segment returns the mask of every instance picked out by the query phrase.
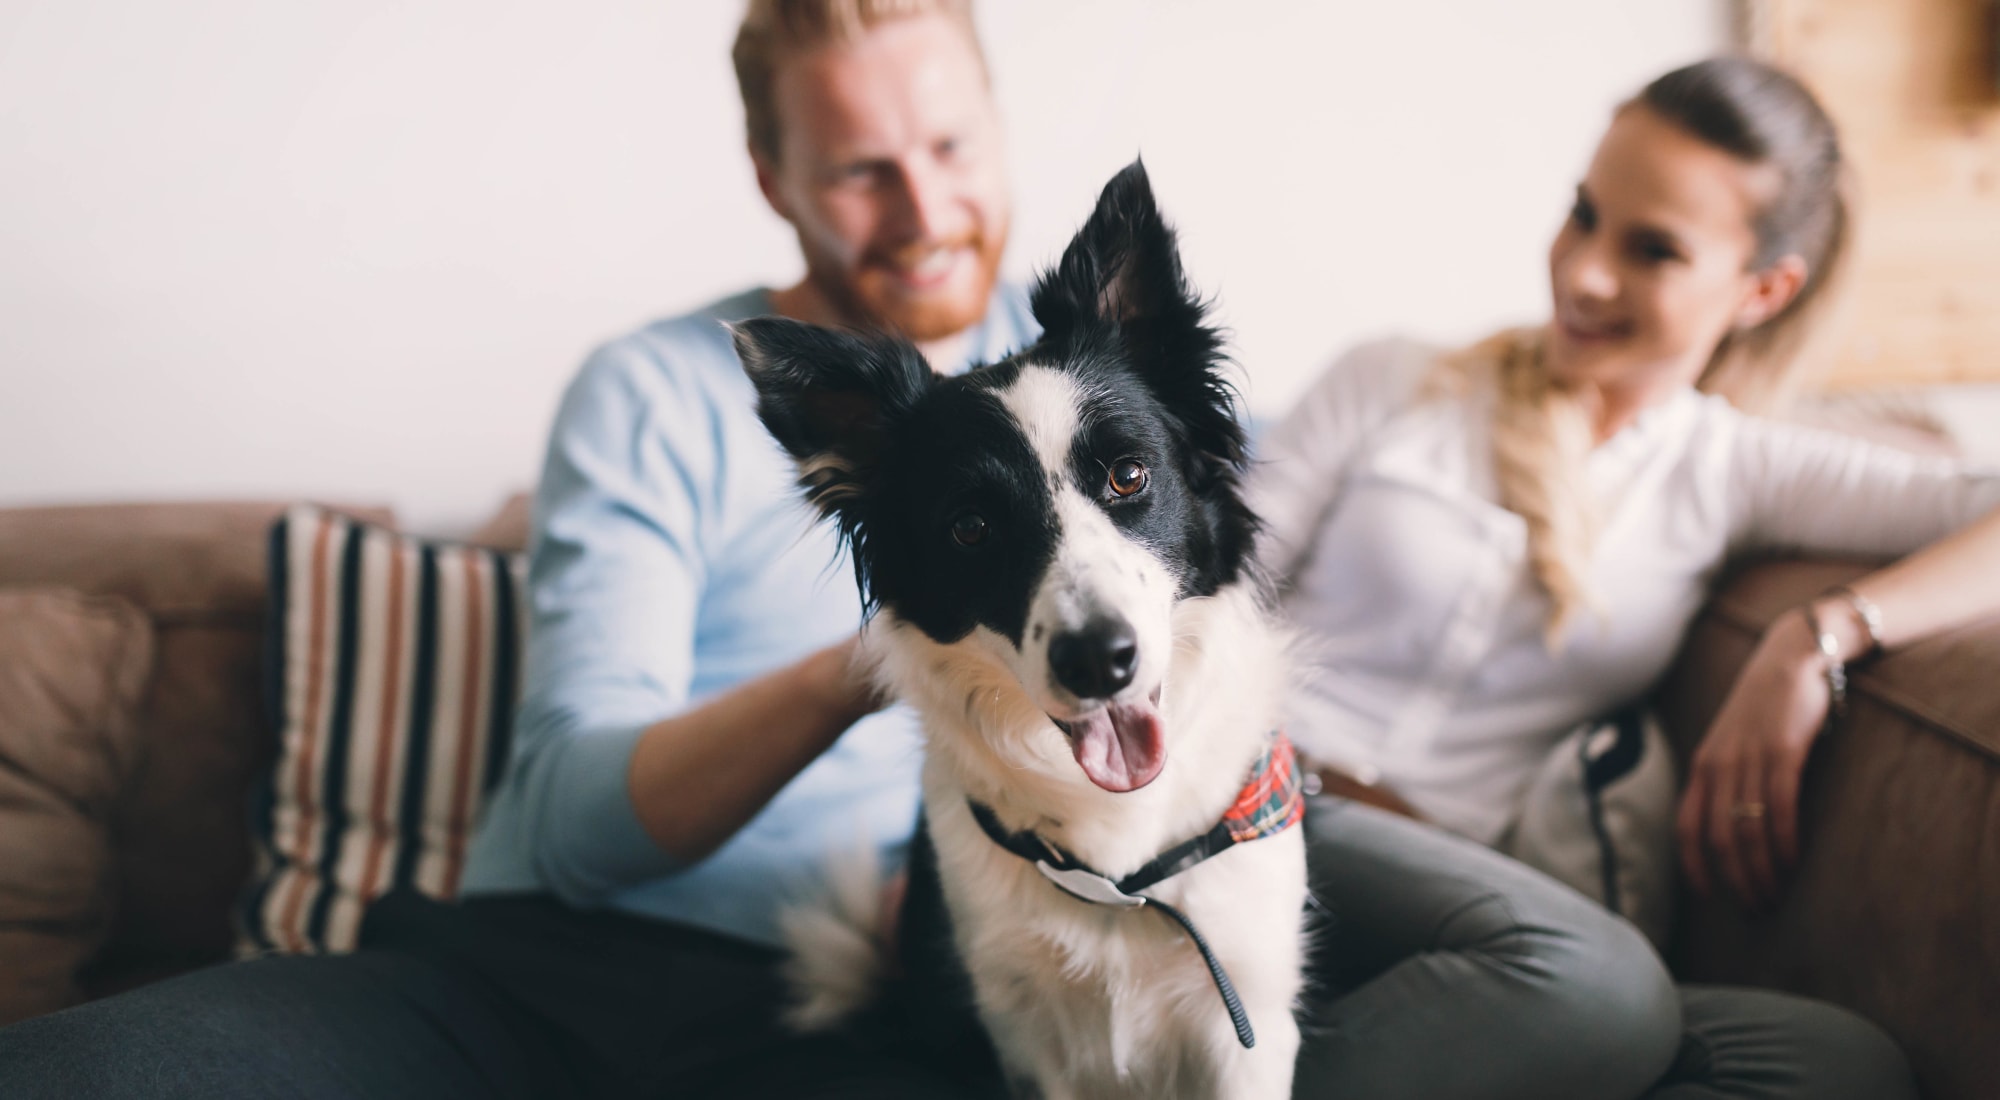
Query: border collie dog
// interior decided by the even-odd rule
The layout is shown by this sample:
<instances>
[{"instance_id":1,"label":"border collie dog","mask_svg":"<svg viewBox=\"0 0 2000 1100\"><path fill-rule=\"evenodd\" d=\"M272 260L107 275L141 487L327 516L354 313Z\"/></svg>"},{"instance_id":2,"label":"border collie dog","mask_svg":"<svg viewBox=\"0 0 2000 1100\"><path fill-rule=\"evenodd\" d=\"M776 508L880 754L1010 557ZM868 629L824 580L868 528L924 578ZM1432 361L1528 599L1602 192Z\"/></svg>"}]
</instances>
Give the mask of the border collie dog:
<instances>
[{"instance_id":1,"label":"border collie dog","mask_svg":"<svg viewBox=\"0 0 2000 1100\"><path fill-rule=\"evenodd\" d=\"M762 318L736 327L737 350L758 391L760 418L797 463L804 494L846 537L872 616L863 644L882 684L917 710L925 728L924 821L912 855L912 906L930 859L971 1001L1014 1092L1039 1097L1288 1097L1299 1038L1292 1011L1301 985L1306 877L1294 757L1277 729L1288 647L1249 562L1257 525L1240 492L1246 444L1222 370L1221 340L1183 276L1173 232L1159 214L1143 167L1135 162L1109 182L1087 224L1031 292L1041 340L997 363L942 378L908 342ZM797 1026L831 1026L871 995L880 931L852 888L846 917L791 919Z\"/></svg>"}]
</instances>

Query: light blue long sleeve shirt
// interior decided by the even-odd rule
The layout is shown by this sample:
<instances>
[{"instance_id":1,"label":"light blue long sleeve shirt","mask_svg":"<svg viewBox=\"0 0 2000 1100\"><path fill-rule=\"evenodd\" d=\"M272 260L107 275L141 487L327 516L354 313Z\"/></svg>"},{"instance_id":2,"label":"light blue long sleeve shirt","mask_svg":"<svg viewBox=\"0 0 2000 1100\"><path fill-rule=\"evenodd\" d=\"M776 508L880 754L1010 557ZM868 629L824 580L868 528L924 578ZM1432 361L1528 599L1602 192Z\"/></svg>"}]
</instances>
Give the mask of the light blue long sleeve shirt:
<instances>
[{"instance_id":1,"label":"light blue long sleeve shirt","mask_svg":"<svg viewBox=\"0 0 2000 1100\"><path fill-rule=\"evenodd\" d=\"M812 887L837 851L872 844L897 859L916 822L920 746L912 716L898 707L859 722L793 780L733 838L704 860L684 866L658 848L641 826L626 785L630 758L646 727L850 635L862 621L851 565L827 524L815 523L794 489L794 468L754 415L754 394L721 323L773 313L768 293L760 288L649 326L595 351L568 388L557 414L536 499L529 579L530 620L524 686L507 773L488 804L469 853L466 894L548 892L580 907L604 907L685 923L766 944L778 944L777 909ZM1001 288L967 344L967 362L991 361L1029 342L1039 333L1018 290ZM759 752L755 731L744 732L742 752Z\"/></svg>"}]
</instances>

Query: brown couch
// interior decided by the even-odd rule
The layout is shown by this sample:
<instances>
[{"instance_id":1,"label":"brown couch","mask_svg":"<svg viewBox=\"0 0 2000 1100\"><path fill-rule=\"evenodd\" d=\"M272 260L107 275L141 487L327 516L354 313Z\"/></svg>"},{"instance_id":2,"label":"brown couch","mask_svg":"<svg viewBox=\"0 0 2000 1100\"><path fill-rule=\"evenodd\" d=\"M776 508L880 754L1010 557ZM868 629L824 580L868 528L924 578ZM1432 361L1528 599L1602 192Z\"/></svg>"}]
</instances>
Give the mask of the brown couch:
<instances>
[{"instance_id":1,"label":"brown couch","mask_svg":"<svg viewBox=\"0 0 2000 1100\"><path fill-rule=\"evenodd\" d=\"M1753 920L1722 898L1685 903L1670 960L1684 980L1767 986L1810 994L1854 1008L1887 1028L1909 1052L1927 1097L1989 1100L2000 1095L2000 621L1988 621L1896 651L1854 672L1848 713L1821 742L1810 762L1801 807L1804 855L1776 912ZM1683 766L1764 628L1785 610L1865 571L1862 564L1796 561L1761 564L1739 571L1704 611L1661 690L1662 709Z\"/></svg>"},{"instance_id":2,"label":"brown couch","mask_svg":"<svg viewBox=\"0 0 2000 1100\"><path fill-rule=\"evenodd\" d=\"M252 777L273 755L274 743L260 712L266 533L282 504L231 503L0 509L0 1023L223 959L232 948L229 908L249 871L247 792ZM87 754L63 742L89 741Z\"/></svg>"},{"instance_id":3,"label":"brown couch","mask_svg":"<svg viewBox=\"0 0 2000 1100\"><path fill-rule=\"evenodd\" d=\"M0 1023L226 958L231 947L230 906L249 865L244 792L273 749L259 706L265 531L280 505L231 503L0 510ZM1908 648L1858 673L1850 716L1815 758L1805 805L1807 855L1778 913L1750 920L1722 900L1689 905L1672 961L1687 979L1767 985L1818 995L1854 1007L1886 1026L1909 1050L1932 1098L1992 1097L2000 1072L2000 731L2000 621ZM1764 625L1784 608L1857 572L1859 566L1786 561L1743 570L1707 608L1664 689L1670 728L1683 753L1690 750ZM519 514L480 541L518 544Z\"/></svg>"}]
</instances>

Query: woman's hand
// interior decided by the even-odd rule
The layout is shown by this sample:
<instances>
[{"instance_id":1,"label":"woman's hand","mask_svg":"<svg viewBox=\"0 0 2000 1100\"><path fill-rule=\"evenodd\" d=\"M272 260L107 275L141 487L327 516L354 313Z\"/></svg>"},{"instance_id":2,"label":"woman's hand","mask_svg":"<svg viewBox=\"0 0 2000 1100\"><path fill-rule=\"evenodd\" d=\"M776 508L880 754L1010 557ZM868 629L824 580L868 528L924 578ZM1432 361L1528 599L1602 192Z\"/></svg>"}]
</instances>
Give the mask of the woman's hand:
<instances>
[{"instance_id":1,"label":"woman's hand","mask_svg":"<svg viewBox=\"0 0 2000 1100\"><path fill-rule=\"evenodd\" d=\"M1778 872L1798 859L1798 792L1807 754L1824 725L1829 702L1824 659L1801 610L1782 615L1769 629L1699 747L1677 821L1681 866L1696 889L1706 894L1718 873L1752 907L1766 907L1778 899ZM1843 661L1854 661L1878 646L1889 650L2000 611L2000 508L1933 545L1845 586L1877 608L1882 628L1872 631L1851 599L1823 596L1810 605Z\"/></svg>"},{"instance_id":2,"label":"woman's hand","mask_svg":"<svg viewBox=\"0 0 2000 1100\"><path fill-rule=\"evenodd\" d=\"M1793 610L1774 622L1734 685L1695 754L1687 788L1680 803L1677 828L1680 864L1697 893L1707 895L1719 876L1749 908L1760 911L1774 906L1780 894L1780 875L1795 863L1799 853L1798 800L1802 775L1810 749L1825 726L1830 703L1824 660L1802 613Z\"/></svg>"}]
</instances>

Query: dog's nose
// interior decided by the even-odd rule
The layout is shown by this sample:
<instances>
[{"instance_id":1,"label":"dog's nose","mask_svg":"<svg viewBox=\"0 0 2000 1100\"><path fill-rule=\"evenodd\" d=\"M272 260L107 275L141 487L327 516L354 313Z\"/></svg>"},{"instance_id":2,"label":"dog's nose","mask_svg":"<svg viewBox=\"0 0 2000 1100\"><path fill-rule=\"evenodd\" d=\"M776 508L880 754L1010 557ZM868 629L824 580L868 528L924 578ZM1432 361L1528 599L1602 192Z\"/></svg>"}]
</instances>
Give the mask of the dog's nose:
<instances>
[{"instance_id":1,"label":"dog's nose","mask_svg":"<svg viewBox=\"0 0 2000 1100\"><path fill-rule=\"evenodd\" d=\"M1137 638L1131 626L1121 618L1097 618L1086 623L1080 630L1059 634L1051 640L1048 651L1050 668L1057 683L1080 699L1107 699L1131 683L1137 666Z\"/></svg>"}]
</instances>

